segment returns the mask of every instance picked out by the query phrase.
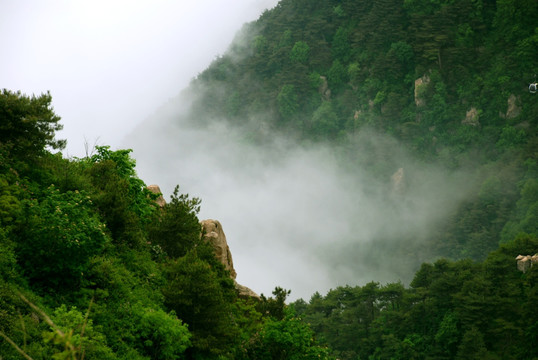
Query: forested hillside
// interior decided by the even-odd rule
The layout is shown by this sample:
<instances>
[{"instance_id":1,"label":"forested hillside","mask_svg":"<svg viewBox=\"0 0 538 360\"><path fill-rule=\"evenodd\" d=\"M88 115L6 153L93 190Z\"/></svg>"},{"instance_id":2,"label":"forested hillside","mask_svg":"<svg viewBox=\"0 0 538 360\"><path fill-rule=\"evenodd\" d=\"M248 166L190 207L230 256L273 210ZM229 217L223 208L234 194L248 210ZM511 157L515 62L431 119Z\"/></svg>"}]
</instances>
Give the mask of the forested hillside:
<instances>
[{"instance_id":1,"label":"forested hillside","mask_svg":"<svg viewBox=\"0 0 538 360\"><path fill-rule=\"evenodd\" d=\"M240 298L227 272L200 236L200 199L176 191L162 209L137 173L129 150L113 150L105 145L90 149L84 158L65 159L61 152L64 142L54 136L62 127L51 107L51 95L31 96L4 89L0 94L0 359L495 359L538 358L538 266L517 270L515 256L538 254L538 97L527 89L538 72L538 3L534 0L377 0L284 0L244 27L228 50L193 80L187 92L193 104L181 117L170 116L151 124L168 129L181 121L200 128L223 122L240 131L242 141L256 147L278 136L309 147L330 146L340 162L392 190L380 193L379 201L398 211L420 207L418 192L438 198L437 207L452 199L444 211L426 206L428 212L446 215L423 231L424 219L404 217L389 230L375 234L366 247L349 238L348 248L321 251L343 262L379 262L389 270L398 257L418 268L411 282L351 284L286 305L288 290L277 287L270 298ZM423 167L443 173L443 186L460 178L448 189L422 190ZM401 153L412 159L402 166ZM373 185L364 191L377 192Z\"/></svg>"},{"instance_id":2,"label":"forested hillside","mask_svg":"<svg viewBox=\"0 0 538 360\"><path fill-rule=\"evenodd\" d=\"M275 298L240 298L228 272L215 256L213 247L201 238L202 229L197 216L201 201L176 190L167 204L160 208L155 201L156 197L136 175L135 162L129 155L130 150L111 150L107 145L89 149L86 158L65 159L59 151L66 142L55 139L55 131L61 129L60 119L52 110L50 93L32 97L3 89L0 97L0 359L226 359L277 358L281 353L315 359L326 356L327 350L315 344L308 326L298 321L284 304L288 291L275 289Z\"/></svg>"},{"instance_id":3,"label":"forested hillside","mask_svg":"<svg viewBox=\"0 0 538 360\"><path fill-rule=\"evenodd\" d=\"M477 188L428 242L427 247L433 256L483 259L501 243L508 241L520 232L537 232L538 220L532 209L538 199L533 195L538 173L536 162L538 98L527 90L538 71L538 34L532 19L538 14L538 4L534 1L393 1L314 1L284 0L274 9L263 14L257 22L246 25L226 54L220 57L191 84L201 95L192 108L192 118L198 123L220 119L248 129L250 138L258 141L271 132L293 133L300 141L332 142L341 145L349 155L345 159L350 165L369 169L383 182L399 168L392 155L374 159L359 153L376 150L352 141L351 135L371 130L396 138L424 164L440 164L449 169L470 169Z\"/></svg>"},{"instance_id":4,"label":"forested hillside","mask_svg":"<svg viewBox=\"0 0 538 360\"><path fill-rule=\"evenodd\" d=\"M411 262L427 259L407 288L401 283L344 286L294 303L298 312L339 359L466 359L536 357L537 317L531 314L536 302L535 268L525 274L516 270L516 255L537 253L538 207L538 99L528 86L535 81L538 68L538 29L532 20L538 15L537 1L423 1L419 0L345 1L314 1L284 0L253 23L247 24L226 53L193 81L190 87L198 92L190 114L191 122L203 127L220 120L243 130L247 142L262 143L272 136L287 136L302 144L329 144L337 149L342 163L368 171L380 183L387 182L398 170L398 146L381 152L374 142L387 136L397 141L422 166L437 166L453 174L464 171L470 184L451 194L464 199L426 234L406 232L404 222L401 234L388 233L374 239L371 249L357 242L337 254L339 262L381 262L380 268L388 268L403 257ZM419 182L412 169L404 168L407 184L398 189L405 203L406 195ZM439 197L447 196L440 187ZM336 252L330 248L327 258Z\"/></svg>"}]
</instances>

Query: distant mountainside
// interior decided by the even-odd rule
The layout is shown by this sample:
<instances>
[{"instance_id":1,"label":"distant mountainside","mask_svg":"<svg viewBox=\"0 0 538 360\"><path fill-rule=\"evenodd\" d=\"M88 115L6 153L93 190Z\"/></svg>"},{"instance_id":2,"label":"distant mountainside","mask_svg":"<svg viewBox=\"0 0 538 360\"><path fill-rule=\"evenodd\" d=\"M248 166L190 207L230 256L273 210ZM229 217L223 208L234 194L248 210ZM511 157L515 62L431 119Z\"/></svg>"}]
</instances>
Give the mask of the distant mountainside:
<instances>
[{"instance_id":1,"label":"distant mountainside","mask_svg":"<svg viewBox=\"0 0 538 360\"><path fill-rule=\"evenodd\" d=\"M408 152L413 162L440 174L438 191L423 195L431 197L464 198L455 209L446 208L443 220L435 223L435 230L423 235L410 232L379 235L375 242L391 252L404 251L407 257L421 255L416 262L437 257L483 259L502 242L508 241L520 232L537 232L538 222L536 189L538 173L536 158L537 149L538 97L527 90L538 71L538 35L534 21L538 12L538 3L534 1L436 1L414 0L347 1L283 0L274 8L263 13L257 21L245 25L227 51L194 79L181 100L167 107L169 113L177 111L179 104L192 104L184 115L158 116L150 121L154 127L157 117L169 129L186 123L201 128L224 124L240 130L244 141L255 147L283 134L299 144L329 144L337 149L339 159L345 166L366 171L379 183L389 183L392 176L402 167L407 188L403 193L421 192L426 176L402 161L397 154ZM446 186L458 172L467 174L460 192ZM384 142L369 135L374 133L397 142ZM417 244L416 237L427 236ZM157 135L159 143L166 140ZM406 203L401 199L392 203Z\"/></svg>"}]
</instances>

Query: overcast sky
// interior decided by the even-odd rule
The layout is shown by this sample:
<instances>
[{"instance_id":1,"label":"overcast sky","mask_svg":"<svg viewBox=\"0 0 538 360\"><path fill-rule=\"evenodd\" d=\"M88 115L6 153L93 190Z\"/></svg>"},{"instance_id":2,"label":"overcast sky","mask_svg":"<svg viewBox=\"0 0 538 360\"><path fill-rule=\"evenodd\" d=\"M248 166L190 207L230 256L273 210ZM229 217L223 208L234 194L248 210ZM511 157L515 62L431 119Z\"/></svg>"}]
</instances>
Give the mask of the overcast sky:
<instances>
[{"instance_id":1,"label":"overcast sky","mask_svg":"<svg viewBox=\"0 0 538 360\"><path fill-rule=\"evenodd\" d=\"M123 137L139 123L150 115L162 104L185 88L191 79L206 68L214 58L224 52L236 33L245 22L256 20L262 12L275 6L278 0L93 0L89 1L67 0L1 0L0 8L0 87L29 94L51 91L55 111L62 119L64 129L58 136L68 140L67 155L84 156L84 142L119 147Z\"/></svg>"}]
</instances>

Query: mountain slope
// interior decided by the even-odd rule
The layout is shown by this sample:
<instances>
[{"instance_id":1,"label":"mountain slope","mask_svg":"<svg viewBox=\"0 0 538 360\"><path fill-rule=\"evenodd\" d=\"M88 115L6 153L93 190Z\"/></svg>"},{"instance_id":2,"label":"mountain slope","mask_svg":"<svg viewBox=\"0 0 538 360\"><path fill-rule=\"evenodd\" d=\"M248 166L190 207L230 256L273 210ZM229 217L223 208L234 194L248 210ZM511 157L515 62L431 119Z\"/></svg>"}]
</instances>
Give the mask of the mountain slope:
<instances>
[{"instance_id":1,"label":"mountain slope","mask_svg":"<svg viewBox=\"0 0 538 360\"><path fill-rule=\"evenodd\" d=\"M246 205L247 221L233 223L231 211L217 205L218 217L242 237L233 248L263 247L269 255L261 263L269 268L271 259L284 251L301 264L313 258L323 264L319 270L306 265L304 270L325 278L322 287L353 281L365 282L369 279L409 281L421 262L438 257L484 259L488 253L521 232L536 232L533 188L538 174L536 162L538 105L536 96L526 90L535 77L538 39L531 20L538 12L535 1L351 1L286 1L266 12L256 21L245 25L228 50L194 80L187 90L126 142L134 150L145 177L179 165L192 175L179 181L206 199L225 199L230 208L243 205L243 198L260 198L260 203ZM294 216L313 224L307 233L260 231L260 207L276 227L293 228ZM312 181L286 177L288 167L320 170ZM135 151L141 141L175 161L160 157L157 165L150 164L156 156ZM301 159L302 167L295 163L296 153L311 154L322 148L330 157ZM391 180L401 169L404 175L397 194ZM259 196L260 192L273 192L274 203ZM278 217L272 208L291 209ZM273 188L278 179L286 179L278 191ZM381 258L390 259L381 267L377 260ZM198 170L201 161L210 169ZM293 190L296 181L304 192ZM240 192L238 182L247 181ZM288 245L295 241L299 250Z\"/></svg>"}]
</instances>

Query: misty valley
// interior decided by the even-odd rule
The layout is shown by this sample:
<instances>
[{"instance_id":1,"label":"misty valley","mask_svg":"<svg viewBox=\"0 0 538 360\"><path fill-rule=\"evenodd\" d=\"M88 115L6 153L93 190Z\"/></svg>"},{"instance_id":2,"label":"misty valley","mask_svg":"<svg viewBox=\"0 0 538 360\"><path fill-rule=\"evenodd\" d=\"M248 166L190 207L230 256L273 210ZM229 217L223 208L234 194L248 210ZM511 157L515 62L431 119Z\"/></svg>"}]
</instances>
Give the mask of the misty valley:
<instances>
[{"instance_id":1,"label":"misty valley","mask_svg":"<svg viewBox=\"0 0 538 360\"><path fill-rule=\"evenodd\" d=\"M127 135L120 150L107 145L88 146L84 157L69 157L65 152L65 141L57 136L63 125L52 105L54 94L28 95L11 88L0 92L0 359L348 359L538 359L538 98L535 92L538 52L538 2L529 0L466 0L444 1L410 0L283 0L239 31L227 51Z\"/></svg>"}]
</instances>

